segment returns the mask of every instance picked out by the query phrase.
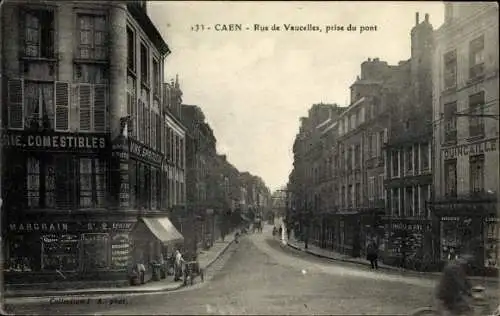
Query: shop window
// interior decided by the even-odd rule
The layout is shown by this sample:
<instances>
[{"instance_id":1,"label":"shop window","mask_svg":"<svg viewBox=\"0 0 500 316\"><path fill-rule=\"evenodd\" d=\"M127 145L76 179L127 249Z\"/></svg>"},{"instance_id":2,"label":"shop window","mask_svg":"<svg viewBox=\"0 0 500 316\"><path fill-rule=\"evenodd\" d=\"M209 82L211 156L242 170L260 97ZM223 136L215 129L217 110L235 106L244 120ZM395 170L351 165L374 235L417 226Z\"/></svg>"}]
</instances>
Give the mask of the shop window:
<instances>
[{"instance_id":1,"label":"shop window","mask_svg":"<svg viewBox=\"0 0 500 316\"><path fill-rule=\"evenodd\" d=\"M27 202L29 208L35 208L39 207L40 203L40 160L30 157L29 156L27 164Z\"/></svg>"},{"instance_id":2,"label":"shop window","mask_svg":"<svg viewBox=\"0 0 500 316\"><path fill-rule=\"evenodd\" d=\"M485 251L484 255L485 261L484 263L485 267L494 268L498 268L500 264L500 253L498 250L498 246L500 238L499 234L500 228L499 230L498 222L495 222L494 219L488 219L485 223L484 234L484 251Z\"/></svg>"},{"instance_id":3,"label":"shop window","mask_svg":"<svg viewBox=\"0 0 500 316\"><path fill-rule=\"evenodd\" d=\"M105 233L91 233L89 234L82 234L82 261L81 265L84 273L88 271L93 271L101 269L107 269L110 265L110 251L111 247L110 244L109 235Z\"/></svg>"},{"instance_id":4,"label":"shop window","mask_svg":"<svg viewBox=\"0 0 500 316\"><path fill-rule=\"evenodd\" d=\"M447 160L449 161L445 161L445 196L450 197L455 197L457 193L457 164L456 160Z\"/></svg>"},{"instance_id":5,"label":"shop window","mask_svg":"<svg viewBox=\"0 0 500 316\"><path fill-rule=\"evenodd\" d=\"M470 69L469 75L471 79L476 78L484 74L484 35L481 36L471 41L469 45L469 71Z\"/></svg>"},{"instance_id":6,"label":"shop window","mask_svg":"<svg viewBox=\"0 0 500 316\"><path fill-rule=\"evenodd\" d=\"M106 16L96 15L78 14L78 30L79 34L78 45L78 58L81 59L104 60L108 58L107 46L107 33Z\"/></svg>"},{"instance_id":7,"label":"shop window","mask_svg":"<svg viewBox=\"0 0 500 316\"><path fill-rule=\"evenodd\" d=\"M456 85L457 77L457 57L456 50L454 50L449 52L444 55L444 88L446 89L457 86Z\"/></svg>"},{"instance_id":8,"label":"shop window","mask_svg":"<svg viewBox=\"0 0 500 316\"><path fill-rule=\"evenodd\" d=\"M476 193L480 193L484 191L484 155L469 156L470 176L470 190L473 194Z\"/></svg>"},{"instance_id":9,"label":"shop window","mask_svg":"<svg viewBox=\"0 0 500 316\"><path fill-rule=\"evenodd\" d=\"M484 118L480 116L483 115L485 99L484 91L479 92L479 93L469 96L469 111L468 111L471 116L469 118L469 137L483 137L485 133Z\"/></svg>"},{"instance_id":10,"label":"shop window","mask_svg":"<svg viewBox=\"0 0 500 316\"><path fill-rule=\"evenodd\" d=\"M51 234L41 236L42 245L41 243L42 263L42 270L47 271L53 271L57 270L62 272L69 271L77 271L79 267L79 235L62 235Z\"/></svg>"},{"instance_id":11,"label":"shop window","mask_svg":"<svg viewBox=\"0 0 500 316\"><path fill-rule=\"evenodd\" d=\"M44 10L26 10L24 13L24 57L41 58L54 58L54 15L52 11Z\"/></svg>"},{"instance_id":12,"label":"shop window","mask_svg":"<svg viewBox=\"0 0 500 316\"><path fill-rule=\"evenodd\" d=\"M4 253L6 259L3 263L4 272L31 272L40 270L40 241L35 238L31 238L26 235L13 235L7 239L5 252Z\"/></svg>"}]
</instances>

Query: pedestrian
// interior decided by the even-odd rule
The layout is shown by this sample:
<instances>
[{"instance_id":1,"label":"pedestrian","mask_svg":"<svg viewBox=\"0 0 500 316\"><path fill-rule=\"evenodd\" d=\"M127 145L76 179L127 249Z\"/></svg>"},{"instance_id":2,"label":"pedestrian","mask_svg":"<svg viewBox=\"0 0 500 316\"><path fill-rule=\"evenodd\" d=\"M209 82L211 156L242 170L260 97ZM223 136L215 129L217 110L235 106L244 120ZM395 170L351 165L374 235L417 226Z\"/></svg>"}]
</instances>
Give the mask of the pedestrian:
<instances>
[{"instance_id":1,"label":"pedestrian","mask_svg":"<svg viewBox=\"0 0 500 316\"><path fill-rule=\"evenodd\" d=\"M174 271L175 269L174 276L174 281L179 281L182 276L182 266L184 262L183 256L182 255L179 249L177 249L175 253L175 264Z\"/></svg>"},{"instance_id":2,"label":"pedestrian","mask_svg":"<svg viewBox=\"0 0 500 316\"><path fill-rule=\"evenodd\" d=\"M378 269L378 247L377 243L373 240L372 240L367 247L367 260L370 261L371 267L371 269Z\"/></svg>"},{"instance_id":3,"label":"pedestrian","mask_svg":"<svg viewBox=\"0 0 500 316\"><path fill-rule=\"evenodd\" d=\"M278 237L281 238L282 236L283 229L281 225L279 229L279 233Z\"/></svg>"},{"instance_id":4,"label":"pedestrian","mask_svg":"<svg viewBox=\"0 0 500 316\"><path fill-rule=\"evenodd\" d=\"M142 261L137 264L137 270L139 274L140 282L141 284L145 284L145 274L146 270L145 266L142 262Z\"/></svg>"}]
</instances>

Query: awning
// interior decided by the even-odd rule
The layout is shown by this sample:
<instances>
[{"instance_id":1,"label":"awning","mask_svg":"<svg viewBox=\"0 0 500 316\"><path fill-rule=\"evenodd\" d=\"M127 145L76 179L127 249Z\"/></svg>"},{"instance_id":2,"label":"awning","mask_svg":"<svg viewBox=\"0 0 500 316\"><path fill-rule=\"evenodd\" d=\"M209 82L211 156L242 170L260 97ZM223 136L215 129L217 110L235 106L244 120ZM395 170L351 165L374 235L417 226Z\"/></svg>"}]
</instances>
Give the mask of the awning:
<instances>
[{"instance_id":1,"label":"awning","mask_svg":"<svg viewBox=\"0 0 500 316\"><path fill-rule=\"evenodd\" d=\"M184 237L182 235L175 227L167 217L160 217L156 218L140 218L153 235L157 237L159 241L160 241L164 244L175 243L184 241Z\"/></svg>"}]
</instances>

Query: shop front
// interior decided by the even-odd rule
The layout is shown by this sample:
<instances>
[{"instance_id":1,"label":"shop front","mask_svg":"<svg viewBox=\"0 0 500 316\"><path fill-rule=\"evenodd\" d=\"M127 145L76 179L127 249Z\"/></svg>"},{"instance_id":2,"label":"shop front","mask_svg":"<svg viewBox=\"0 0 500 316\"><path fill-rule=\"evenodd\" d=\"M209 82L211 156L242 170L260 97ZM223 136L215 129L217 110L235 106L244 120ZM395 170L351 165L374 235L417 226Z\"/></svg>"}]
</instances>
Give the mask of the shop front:
<instances>
[{"instance_id":1,"label":"shop front","mask_svg":"<svg viewBox=\"0 0 500 316\"><path fill-rule=\"evenodd\" d=\"M336 220L338 223L338 242L336 245L336 251L353 257L360 257L360 214L356 211L341 211L338 213L336 213Z\"/></svg>"},{"instance_id":2,"label":"shop front","mask_svg":"<svg viewBox=\"0 0 500 316\"><path fill-rule=\"evenodd\" d=\"M439 260L442 266L448 261L458 257L463 254L474 255L473 273L483 275L497 275L498 273L500 254L498 250L499 237L500 233L500 222L496 212L496 203L492 201L474 202L457 201L453 202L436 202L429 205L438 223L439 232L438 251Z\"/></svg>"},{"instance_id":3,"label":"shop front","mask_svg":"<svg viewBox=\"0 0 500 316\"><path fill-rule=\"evenodd\" d=\"M4 274L7 283L68 281L73 280L104 280L125 279L130 263L130 254L131 250L130 235L135 219L123 220L95 219L91 221L77 216L70 218L51 218L44 215L30 218L26 217L10 222L6 227L6 231Z\"/></svg>"},{"instance_id":4,"label":"shop front","mask_svg":"<svg viewBox=\"0 0 500 316\"><path fill-rule=\"evenodd\" d=\"M380 217L384 215L384 210L376 209L367 209L360 214L360 242L361 246L360 255L365 258L367 254L367 248L370 243L374 241L380 248L384 235L385 228Z\"/></svg>"},{"instance_id":5,"label":"shop front","mask_svg":"<svg viewBox=\"0 0 500 316\"><path fill-rule=\"evenodd\" d=\"M184 237L171 222L168 217L158 217L141 217L134 226L131 233L132 245L131 255L133 264L143 263L147 269L154 262L158 262L162 258L166 259L172 255L177 249L185 253L184 244Z\"/></svg>"},{"instance_id":6,"label":"shop front","mask_svg":"<svg viewBox=\"0 0 500 316\"><path fill-rule=\"evenodd\" d=\"M384 245L382 253L384 263L404 267L409 269L424 270L430 270L434 269L434 247L435 242L432 221L424 218L386 218L384 237L382 243ZM411 260L412 266L408 266Z\"/></svg>"}]
</instances>

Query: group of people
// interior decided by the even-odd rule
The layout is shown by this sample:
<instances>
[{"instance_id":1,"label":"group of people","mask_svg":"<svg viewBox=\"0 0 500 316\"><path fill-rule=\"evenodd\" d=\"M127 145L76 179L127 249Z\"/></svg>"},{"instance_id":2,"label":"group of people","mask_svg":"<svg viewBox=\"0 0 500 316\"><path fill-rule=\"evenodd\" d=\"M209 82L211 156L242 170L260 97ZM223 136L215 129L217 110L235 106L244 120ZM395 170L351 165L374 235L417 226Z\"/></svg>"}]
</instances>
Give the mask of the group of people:
<instances>
[{"instance_id":1,"label":"group of people","mask_svg":"<svg viewBox=\"0 0 500 316\"><path fill-rule=\"evenodd\" d=\"M165 265L165 261L162 254L160 255L157 263L160 265L160 272L162 275L166 274L166 270L167 270L171 267L173 270L172 272L174 276L174 281L178 281L182 278L183 272L183 268L186 261L185 260L180 250L178 248L174 254L172 258L173 264L169 267ZM145 282L146 267L143 262L145 261L141 259L133 268L132 271L133 274L138 276L140 284L144 284Z\"/></svg>"}]
</instances>

